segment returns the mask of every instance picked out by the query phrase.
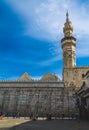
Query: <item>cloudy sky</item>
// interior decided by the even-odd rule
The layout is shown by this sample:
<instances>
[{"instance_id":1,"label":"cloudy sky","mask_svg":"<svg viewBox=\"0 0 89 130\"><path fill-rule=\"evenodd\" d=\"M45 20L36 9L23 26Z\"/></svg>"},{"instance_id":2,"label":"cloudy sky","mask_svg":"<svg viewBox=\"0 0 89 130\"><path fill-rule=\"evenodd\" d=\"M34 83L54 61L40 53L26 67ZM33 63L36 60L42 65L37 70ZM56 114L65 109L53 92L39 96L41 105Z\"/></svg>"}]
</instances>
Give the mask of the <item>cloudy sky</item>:
<instances>
[{"instance_id":1,"label":"cloudy sky","mask_svg":"<svg viewBox=\"0 0 89 130\"><path fill-rule=\"evenodd\" d=\"M18 79L24 72L28 72L33 78L39 78L46 73L50 71L51 73L59 75L62 77L62 73L63 67L62 59L61 38L63 38L63 29L62 31L65 21L66 17L65 16L67 8L69 11L70 17L70 21L72 22L74 29L73 35L77 38L77 45L76 49L77 53L77 66L85 66L89 65L89 0L0 0L0 80L14 79Z\"/></svg>"}]
</instances>

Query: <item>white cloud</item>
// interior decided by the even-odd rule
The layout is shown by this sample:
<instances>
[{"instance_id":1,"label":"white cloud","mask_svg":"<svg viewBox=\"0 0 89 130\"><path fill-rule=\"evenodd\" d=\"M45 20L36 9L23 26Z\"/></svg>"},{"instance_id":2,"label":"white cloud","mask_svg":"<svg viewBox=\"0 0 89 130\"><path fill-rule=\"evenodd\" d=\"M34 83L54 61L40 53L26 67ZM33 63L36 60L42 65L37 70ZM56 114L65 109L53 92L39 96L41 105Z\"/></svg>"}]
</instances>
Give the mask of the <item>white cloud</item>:
<instances>
[{"instance_id":1,"label":"white cloud","mask_svg":"<svg viewBox=\"0 0 89 130\"><path fill-rule=\"evenodd\" d=\"M20 15L23 20L25 24L25 32L23 32L27 35L30 35L34 37L35 37L52 41L56 41L61 40L62 36L63 38L63 33L62 31L65 20L65 14L67 9L69 10L70 14L70 20L72 21L74 28L74 34L77 38L81 40L83 38L81 37L85 38L84 35L85 36L89 37L89 12L89 1L87 4L86 2L82 3L78 3L78 1L76 0L75 1L69 0L44 0L46 1L40 0L7 0L7 1L12 8ZM83 48L85 48L85 50L87 50L88 47L89 49L89 44L86 43L85 42L84 45L80 43L80 47L79 45L80 50L79 55L85 56L89 55L88 51L86 51L85 51L82 53ZM57 45L54 51L59 47L57 43ZM87 41L89 41L89 38L87 38ZM56 53L58 54L57 51Z\"/></svg>"},{"instance_id":2,"label":"white cloud","mask_svg":"<svg viewBox=\"0 0 89 130\"><path fill-rule=\"evenodd\" d=\"M66 0L48 0L42 1L44 0L38 0L36 3L36 0L12 0L14 1L10 0L7 0L7 1L13 10L20 15L20 19L22 16L22 18L25 23L25 27L26 27L25 33L39 38L43 38L47 39L52 40L56 39L59 35L60 34L62 34L62 27L64 22L66 9L69 3L68 1L66 5L65 2L66 4Z\"/></svg>"},{"instance_id":3,"label":"white cloud","mask_svg":"<svg viewBox=\"0 0 89 130\"><path fill-rule=\"evenodd\" d=\"M48 66L55 62L59 61L61 59L61 55L58 55L53 58L46 60L42 61L39 63L37 64L40 66Z\"/></svg>"},{"instance_id":4,"label":"white cloud","mask_svg":"<svg viewBox=\"0 0 89 130\"><path fill-rule=\"evenodd\" d=\"M78 48L77 53L77 57L82 57L89 56L89 48L85 49L87 48L82 48L79 50Z\"/></svg>"}]
</instances>

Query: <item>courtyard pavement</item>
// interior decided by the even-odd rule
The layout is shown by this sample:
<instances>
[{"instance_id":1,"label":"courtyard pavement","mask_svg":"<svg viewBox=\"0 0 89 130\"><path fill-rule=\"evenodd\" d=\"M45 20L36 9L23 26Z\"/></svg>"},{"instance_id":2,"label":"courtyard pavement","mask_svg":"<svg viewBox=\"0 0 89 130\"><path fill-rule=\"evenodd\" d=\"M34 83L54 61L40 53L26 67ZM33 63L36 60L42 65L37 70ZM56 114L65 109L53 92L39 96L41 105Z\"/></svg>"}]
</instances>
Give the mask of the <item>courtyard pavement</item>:
<instances>
[{"instance_id":1,"label":"courtyard pavement","mask_svg":"<svg viewBox=\"0 0 89 130\"><path fill-rule=\"evenodd\" d=\"M89 121L85 121L81 120L81 121L74 120L70 120L66 119L68 120L63 119L62 121L62 119L56 120L41 120L41 119L36 121L32 121L28 119L30 118L23 119L25 118L19 118L21 119L17 118L18 119L14 118L16 119L10 118L2 118L4 119L0 120L0 130L89 130Z\"/></svg>"}]
</instances>

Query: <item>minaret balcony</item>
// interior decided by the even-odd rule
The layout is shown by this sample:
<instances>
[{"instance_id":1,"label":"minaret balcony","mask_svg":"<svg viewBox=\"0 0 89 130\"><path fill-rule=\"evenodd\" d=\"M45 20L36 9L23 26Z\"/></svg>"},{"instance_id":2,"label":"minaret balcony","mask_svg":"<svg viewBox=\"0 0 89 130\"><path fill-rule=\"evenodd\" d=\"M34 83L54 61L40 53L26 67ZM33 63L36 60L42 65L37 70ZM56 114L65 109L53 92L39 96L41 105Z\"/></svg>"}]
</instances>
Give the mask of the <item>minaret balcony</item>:
<instances>
[{"instance_id":1,"label":"minaret balcony","mask_svg":"<svg viewBox=\"0 0 89 130\"><path fill-rule=\"evenodd\" d=\"M72 45L76 46L76 38L72 36L70 37L65 37L61 40L62 46L63 49L63 46L67 45L70 44L68 45Z\"/></svg>"}]
</instances>

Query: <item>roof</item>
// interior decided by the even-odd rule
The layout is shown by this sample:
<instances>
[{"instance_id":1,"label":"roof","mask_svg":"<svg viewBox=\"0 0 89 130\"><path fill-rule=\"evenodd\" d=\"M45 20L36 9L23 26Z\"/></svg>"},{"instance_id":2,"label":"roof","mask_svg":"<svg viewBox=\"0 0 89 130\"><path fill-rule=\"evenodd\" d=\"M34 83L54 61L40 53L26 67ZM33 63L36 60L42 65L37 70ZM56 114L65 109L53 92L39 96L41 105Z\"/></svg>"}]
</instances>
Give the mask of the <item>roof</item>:
<instances>
[{"instance_id":1,"label":"roof","mask_svg":"<svg viewBox=\"0 0 89 130\"><path fill-rule=\"evenodd\" d=\"M20 81L32 81L32 79L28 73L26 72L17 80Z\"/></svg>"},{"instance_id":2,"label":"roof","mask_svg":"<svg viewBox=\"0 0 89 130\"><path fill-rule=\"evenodd\" d=\"M50 73L50 72L46 73L41 79L41 81L50 81L48 80L52 81L50 80L56 81L60 81L60 78L59 77L55 75Z\"/></svg>"}]
</instances>

